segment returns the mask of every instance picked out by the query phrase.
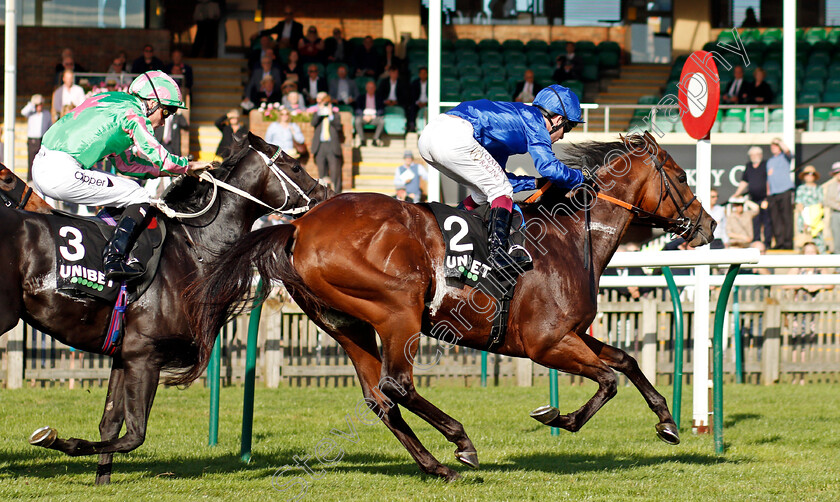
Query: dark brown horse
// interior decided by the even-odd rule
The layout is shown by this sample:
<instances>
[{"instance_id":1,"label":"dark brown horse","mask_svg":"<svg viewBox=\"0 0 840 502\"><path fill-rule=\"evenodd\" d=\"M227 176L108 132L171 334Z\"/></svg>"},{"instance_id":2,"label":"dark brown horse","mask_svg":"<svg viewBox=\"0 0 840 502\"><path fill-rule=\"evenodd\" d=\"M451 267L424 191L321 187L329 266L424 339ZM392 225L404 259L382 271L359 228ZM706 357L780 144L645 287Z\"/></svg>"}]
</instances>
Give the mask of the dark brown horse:
<instances>
[{"instance_id":1,"label":"dark brown horse","mask_svg":"<svg viewBox=\"0 0 840 502\"><path fill-rule=\"evenodd\" d=\"M0 206L4 206L12 209L22 209L27 211L48 214L52 211L52 207L47 203L25 183L4 165L0 164Z\"/></svg>"},{"instance_id":2,"label":"dark brown horse","mask_svg":"<svg viewBox=\"0 0 840 502\"><path fill-rule=\"evenodd\" d=\"M488 344L491 322L498 309L494 301L477 289L447 287L443 276L444 242L430 210L374 194L344 194L329 200L295 222L249 234L221 257L217 267L195 292L194 314L206 354L217 330L239 300L250 292L253 263L265 279L281 280L306 313L341 344L355 365L367 402L410 453L424 472L454 480L459 474L437 461L422 445L401 416L396 403L422 417L456 445L456 459L477 468L477 454L462 425L419 395L412 381L420 331L450 343L483 350ZM648 133L613 143L591 143L566 148L570 164L595 170L601 192L593 202L594 192L580 188L570 200L563 191L550 188L539 202L525 206L527 248L534 257L534 269L520 278L511 304L506 339L494 352L509 356L529 358L542 365L597 381L598 392L578 410L565 415L550 407L540 407L530 414L541 423L577 432L616 392L617 380L613 370L621 371L634 383L660 421L655 427L661 439L675 445L680 439L666 402L645 377L632 356L585 334L596 314L599 278L632 221L654 224L684 236L693 246L710 242L715 224L688 187L685 173ZM585 211L573 207L582 192L589 193L589 233ZM377 332L381 340L381 352L377 345Z\"/></svg>"},{"instance_id":3,"label":"dark brown horse","mask_svg":"<svg viewBox=\"0 0 840 502\"><path fill-rule=\"evenodd\" d=\"M222 189L208 212L194 219L170 220L157 274L142 298L127 307L122 344L114 356L104 412L100 425L101 441L57 438L52 428L39 429L29 440L33 444L58 450L73 456L100 454L96 483L106 483L110 480L113 452L130 452L144 442L147 421L162 369L174 371L168 383L186 385L201 375L207 364L198 361L196 346L183 306L183 292L192 281L200 281L210 270L209 262L241 236L249 232L255 220L268 211L262 205ZM1 284L0 291L0 334L8 331L21 319L65 344L93 353L102 353L113 304L97 300L72 297L55 289L55 244L50 230L49 215L0 208L0 234L8 237L0 241ZM295 160L251 134L234 146L234 153L212 172L215 177L278 209L288 210L324 200L331 192L309 176ZM164 198L173 210L194 214L208 205L212 198L210 185L191 177L181 177ZM119 436L125 422L126 433Z\"/></svg>"}]
</instances>

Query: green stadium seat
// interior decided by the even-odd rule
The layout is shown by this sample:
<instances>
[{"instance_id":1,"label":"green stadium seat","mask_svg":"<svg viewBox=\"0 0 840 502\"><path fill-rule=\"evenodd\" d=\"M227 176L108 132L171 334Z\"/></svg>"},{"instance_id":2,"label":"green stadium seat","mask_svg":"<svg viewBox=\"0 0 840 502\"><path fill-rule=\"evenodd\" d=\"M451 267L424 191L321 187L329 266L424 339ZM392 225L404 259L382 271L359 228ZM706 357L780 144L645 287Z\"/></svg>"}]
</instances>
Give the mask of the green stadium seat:
<instances>
[{"instance_id":1,"label":"green stadium seat","mask_svg":"<svg viewBox=\"0 0 840 502\"><path fill-rule=\"evenodd\" d=\"M751 121L749 126L746 132L751 133L762 133L766 132L765 129L765 125L763 120L759 121Z\"/></svg>"},{"instance_id":2,"label":"green stadium seat","mask_svg":"<svg viewBox=\"0 0 840 502\"><path fill-rule=\"evenodd\" d=\"M742 108L733 108L726 111L725 120L731 120L738 119L741 123L745 122L746 113L746 109Z\"/></svg>"},{"instance_id":3,"label":"green stadium seat","mask_svg":"<svg viewBox=\"0 0 840 502\"><path fill-rule=\"evenodd\" d=\"M291 48L276 48L275 51L276 51L277 59L285 64L288 60L288 56L291 51Z\"/></svg>"},{"instance_id":4,"label":"green stadium seat","mask_svg":"<svg viewBox=\"0 0 840 502\"><path fill-rule=\"evenodd\" d=\"M840 78L840 61L835 61L829 64L828 71L828 78Z\"/></svg>"},{"instance_id":5,"label":"green stadium seat","mask_svg":"<svg viewBox=\"0 0 840 502\"><path fill-rule=\"evenodd\" d=\"M797 41L804 40L805 32L805 28L797 28L795 33L796 39Z\"/></svg>"},{"instance_id":6,"label":"green stadium seat","mask_svg":"<svg viewBox=\"0 0 840 502\"><path fill-rule=\"evenodd\" d=\"M725 29L718 34L716 41L731 44L734 42L735 38L731 31Z\"/></svg>"},{"instance_id":7,"label":"green stadium seat","mask_svg":"<svg viewBox=\"0 0 840 502\"><path fill-rule=\"evenodd\" d=\"M608 52L612 52L616 54L620 54L621 50L620 46L617 42L613 41L601 41L597 46L597 50L599 53Z\"/></svg>"},{"instance_id":8,"label":"green stadium seat","mask_svg":"<svg viewBox=\"0 0 840 502\"><path fill-rule=\"evenodd\" d=\"M485 76L485 78L489 76L497 76L500 78L504 78L506 75L505 69L501 65L495 64L488 64L482 66L482 71Z\"/></svg>"},{"instance_id":9,"label":"green stadium seat","mask_svg":"<svg viewBox=\"0 0 840 502\"><path fill-rule=\"evenodd\" d=\"M365 89L366 83L370 81L374 81L373 77L363 76L355 78L356 85L360 95L365 93Z\"/></svg>"},{"instance_id":10,"label":"green stadium seat","mask_svg":"<svg viewBox=\"0 0 840 502\"><path fill-rule=\"evenodd\" d=\"M412 38L407 41L406 45L406 49L409 53L413 50L421 50L428 51L428 40L426 39Z\"/></svg>"},{"instance_id":11,"label":"green stadium seat","mask_svg":"<svg viewBox=\"0 0 840 502\"><path fill-rule=\"evenodd\" d=\"M343 104L339 104L337 107L340 113L341 112L348 112L352 114L354 111L352 105Z\"/></svg>"},{"instance_id":12,"label":"green stadium seat","mask_svg":"<svg viewBox=\"0 0 840 502\"><path fill-rule=\"evenodd\" d=\"M752 108L749 113L750 121L764 121L765 115L765 109L761 108Z\"/></svg>"},{"instance_id":13,"label":"green stadium seat","mask_svg":"<svg viewBox=\"0 0 840 502\"><path fill-rule=\"evenodd\" d=\"M828 66L831 61L831 54L827 52L820 51L818 52L814 52L809 56L808 61L808 67L817 66Z\"/></svg>"},{"instance_id":14,"label":"green stadium seat","mask_svg":"<svg viewBox=\"0 0 840 502\"><path fill-rule=\"evenodd\" d=\"M827 33L826 41L831 43L837 45L840 40L840 29L835 27L834 29Z\"/></svg>"},{"instance_id":15,"label":"green stadium seat","mask_svg":"<svg viewBox=\"0 0 840 502\"><path fill-rule=\"evenodd\" d=\"M582 71L581 75L582 81L590 82L597 81L599 77L599 70L597 64L585 64Z\"/></svg>"},{"instance_id":16,"label":"green stadium seat","mask_svg":"<svg viewBox=\"0 0 840 502\"><path fill-rule=\"evenodd\" d=\"M441 65L441 73L443 77L449 77L458 78L458 68L453 65Z\"/></svg>"},{"instance_id":17,"label":"green stadium seat","mask_svg":"<svg viewBox=\"0 0 840 502\"><path fill-rule=\"evenodd\" d=\"M597 53L597 48L594 42L587 40L582 40L575 43L575 48L576 52Z\"/></svg>"},{"instance_id":18,"label":"green stadium seat","mask_svg":"<svg viewBox=\"0 0 840 502\"><path fill-rule=\"evenodd\" d=\"M501 44L498 40L494 39L482 39L477 46L477 50L481 52L491 51L494 52L501 52L502 48Z\"/></svg>"},{"instance_id":19,"label":"green stadium seat","mask_svg":"<svg viewBox=\"0 0 840 502\"><path fill-rule=\"evenodd\" d=\"M447 102L460 102L460 87L458 90L452 89L441 89L441 100Z\"/></svg>"},{"instance_id":20,"label":"green stadium seat","mask_svg":"<svg viewBox=\"0 0 840 502\"><path fill-rule=\"evenodd\" d=\"M811 43L811 48L812 52L823 52L832 53L836 49L835 44L826 40L822 40Z\"/></svg>"},{"instance_id":21,"label":"green stadium seat","mask_svg":"<svg viewBox=\"0 0 840 502\"><path fill-rule=\"evenodd\" d=\"M804 82L802 86L803 93L804 92L820 94L823 92L825 87L824 80L820 78L807 78Z\"/></svg>"},{"instance_id":22,"label":"green stadium seat","mask_svg":"<svg viewBox=\"0 0 840 502\"><path fill-rule=\"evenodd\" d=\"M828 103L840 103L840 91L826 91L822 96L822 101Z\"/></svg>"},{"instance_id":23,"label":"green stadium seat","mask_svg":"<svg viewBox=\"0 0 840 502\"><path fill-rule=\"evenodd\" d=\"M709 52L718 50L718 47L716 42L712 41L713 42L707 42L707 43L703 45L702 50Z\"/></svg>"},{"instance_id":24,"label":"green stadium seat","mask_svg":"<svg viewBox=\"0 0 840 502\"><path fill-rule=\"evenodd\" d=\"M487 98L488 99L496 101L511 101L511 95L506 88L502 87L495 87L489 87L485 93Z\"/></svg>"},{"instance_id":25,"label":"green stadium seat","mask_svg":"<svg viewBox=\"0 0 840 502\"><path fill-rule=\"evenodd\" d=\"M580 81L576 80L568 80L562 82L561 85L568 88L574 92L578 97L580 101L583 101L584 88L584 84Z\"/></svg>"},{"instance_id":26,"label":"green stadium seat","mask_svg":"<svg viewBox=\"0 0 840 502\"><path fill-rule=\"evenodd\" d=\"M415 126L418 133L422 132L427 122L427 108L423 107L425 108L420 109L415 120Z\"/></svg>"},{"instance_id":27,"label":"green stadium seat","mask_svg":"<svg viewBox=\"0 0 840 502\"><path fill-rule=\"evenodd\" d=\"M774 120L769 122L768 127L768 131L766 132L773 133L782 133L784 129L784 125L783 121L779 120Z\"/></svg>"},{"instance_id":28,"label":"green stadium seat","mask_svg":"<svg viewBox=\"0 0 840 502\"><path fill-rule=\"evenodd\" d=\"M770 109L770 115L769 117L771 121L782 121L784 116L784 110L781 108Z\"/></svg>"},{"instance_id":29,"label":"green stadium seat","mask_svg":"<svg viewBox=\"0 0 840 502\"><path fill-rule=\"evenodd\" d=\"M600 52L598 55L598 65L600 68L604 68L611 69L620 67L619 57L619 53L609 52Z\"/></svg>"},{"instance_id":30,"label":"green stadium seat","mask_svg":"<svg viewBox=\"0 0 840 502\"><path fill-rule=\"evenodd\" d=\"M812 104L821 102L821 94L814 92L803 92L799 97L798 101L802 104Z\"/></svg>"},{"instance_id":31,"label":"green stadium seat","mask_svg":"<svg viewBox=\"0 0 840 502\"><path fill-rule=\"evenodd\" d=\"M415 50L407 54L407 60L411 62L421 62L427 65L428 61L428 52L426 51ZM443 54L442 57L443 59Z\"/></svg>"},{"instance_id":32,"label":"green stadium seat","mask_svg":"<svg viewBox=\"0 0 840 502\"><path fill-rule=\"evenodd\" d=\"M653 105L658 103L659 99L656 95L644 95L639 98L638 97L637 103L640 104L644 104Z\"/></svg>"},{"instance_id":33,"label":"green stadium seat","mask_svg":"<svg viewBox=\"0 0 840 502\"><path fill-rule=\"evenodd\" d=\"M819 42L817 41L825 40L826 35L825 28L814 27L812 28L808 28L808 30L805 34L805 41L809 43Z\"/></svg>"},{"instance_id":34,"label":"green stadium seat","mask_svg":"<svg viewBox=\"0 0 840 502\"><path fill-rule=\"evenodd\" d=\"M839 107L832 109L831 117L840 119L840 107Z\"/></svg>"},{"instance_id":35,"label":"green stadium seat","mask_svg":"<svg viewBox=\"0 0 840 502\"><path fill-rule=\"evenodd\" d=\"M723 133L739 133L743 132L744 127L744 123L739 120L735 119L734 120L727 117L722 121L720 131Z\"/></svg>"},{"instance_id":36,"label":"green stadium seat","mask_svg":"<svg viewBox=\"0 0 840 502\"><path fill-rule=\"evenodd\" d=\"M840 91L840 77L831 78L825 81L825 92L836 92Z\"/></svg>"},{"instance_id":37,"label":"green stadium seat","mask_svg":"<svg viewBox=\"0 0 840 502\"><path fill-rule=\"evenodd\" d=\"M669 133L674 131L674 122L673 122L667 118L663 117L655 117L654 122L655 126L663 132L665 133Z\"/></svg>"},{"instance_id":38,"label":"green stadium seat","mask_svg":"<svg viewBox=\"0 0 840 502\"><path fill-rule=\"evenodd\" d=\"M527 67L523 62L512 62L505 65L506 73L508 77L516 77L521 80Z\"/></svg>"},{"instance_id":39,"label":"green stadium seat","mask_svg":"<svg viewBox=\"0 0 840 502\"><path fill-rule=\"evenodd\" d=\"M451 90L456 93L460 93L460 83L457 79L449 77L445 77L441 79L441 90Z\"/></svg>"},{"instance_id":40,"label":"green stadium seat","mask_svg":"<svg viewBox=\"0 0 840 502\"><path fill-rule=\"evenodd\" d=\"M524 49L528 52L540 52L547 53L549 48L549 44L543 40L534 39L527 42Z\"/></svg>"},{"instance_id":41,"label":"green stadium seat","mask_svg":"<svg viewBox=\"0 0 840 502\"><path fill-rule=\"evenodd\" d=\"M817 120L815 119L810 129L809 130L813 132L821 132L825 131L827 123L827 121L823 120Z\"/></svg>"},{"instance_id":42,"label":"green stadium seat","mask_svg":"<svg viewBox=\"0 0 840 502\"><path fill-rule=\"evenodd\" d=\"M711 133L718 133L720 132L720 128L721 122L720 120L713 122L711 129L710 130Z\"/></svg>"},{"instance_id":43,"label":"green stadium seat","mask_svg":"<svg viewBox=\"0 0 840 502\"><path fill-rule=\"evenodd\" d=\"M485 86L488 90L494 87L500 87L508 90L508 82L503 73L494 72L494 73L487 72L484 80Z\"/></svg>"},{"instance_id":44,"label":"green stadium seat","mask_svg":"<svg viewBox=\"0 0 840 502\"><path fill-rule=\"evenodd\" d=\"M674 123L673 132L678 133L686 133L685 128L681 120L678 120L678 121Z\"/></svg>"},{"instance_id":45,"label":"green stadium seat","mask_svg":"<svg viewBox=\"0 0 840 502\"><path fill-rule=\"evenodd\" d=\"M384 130L387 134L400 135L405 134L406 130L406 119L404 111L402 107L394 106L396 107L386 107L384 118Z\"/></svg>"},{"instance_id":46,"label":"green stadium seat","mask_svg":"<svg viewBox=\"0 0 840 502\"><path fill-rule=\"evenodd\" d=\"M819 120L828 121L831 116L832 109L827 107L818 107L820 108L815 108L814 112L814 116L815 120Z\"/></svg>"},{"instance_id":47,"label":"green stadium seat","mask_svg":"<svg viewBox=\"0 0 840 502\"><path fill-rule=\"evenodd\" d=\"M340 62L332 62L327 65L326 70L326 75L328 79L333 78L336 76L338 68L344 66L348 71L349 76L349 67L346 63Z\"/></svg>"},{"instance_id":48,"label":"green stadium seat","mask_svg":"<svg viewBox=\"0 0 840 502\"><path fill-rule=\"evenodd\" d=\"M545 65L541 65L539 66L534 66L530 69L532 69L537 80L552 80L553 76L554 70L551 66Z\"/></svg>"},{"instance_id":49,"label":"green stadium seat","mask_svg":"<svg viewBox=\"0 0 840 502\"><path fill-rule=\"evenodd\" d=\"M840 132L840 119L832 118L826 122L825 131L836 132Z\"/></svg>"},{"instance_id":50,"label":"green stadium seat","mask_svg":"<svg viewBox=\"0 0 840 502\"><path fill-rule=\"evenodd\" d=\"M747 41L751 41L760 39L761 33L756 29L742 29L739 33L740 38L746 43Z\"/></svg>"},{"instance_id":51,"label":"green stadium seat","mask_svg":"<svg viewBox=\"0 0 840 502\"><path fill-rule=\"evenodd\" d=\"M465 51L461 51L456 53L457 62L459 66L466 65L480 65L480 59L478 53Z\"/></svg>"},{"instance_id":52,"label":"green stadium seat","mask_svg":"<svg viewBox=\"0 0 840 502\"><path fill-rule=\"evenodd\" d=\"M462 95L464 91L472 89L477 89L482 93L484 89L484 84L479 76L471 75L467 75L461 77L459 81Z\"/></svg>"},{"instance_id":53,"label":"green stadium seat","mask_svg":"<svg viewBox=\"0 0 840 502\"><path fill-rule=\"evenodd\" d=\"M460 48L461 50L465 49L471 51L475 51L477 48L477 44L474 40L470 39L459 39L454 42L454 48L457 52Z\"/></svg>"},{"instance_id":54,"label":"green stadium seat","mask_svg":"<svg viewBox=\"0 0 840 502\"><path fill-rule=\"evenodd\" d=\"M503 65L504 63L504 59L503 55L499 52L491 51L484 51L480 53L480 60L482 65L492 64Z\"/></svg>"},{"instance_id":55,"label":"green stadium seat","mask_svg":"<svg viewBox=\"0 0 840 502\"><path fill-rule=\"evenodd\" d=\"M534 65L549 66L554 64L554 62L549 54L544 52L527 52L526 56L529 65Z\"/></svg>"},{"instance_id":56,"label":"green stadium seat","mask_svg":"<svg viewBox=\"0 0 840 502\"><path fill-rule=\"evenodd\" d=\"M555 40L549 43L549 52L555 53L559 53L566 54L566 44L569 43L565 40Z\"/></svg>"},{"instance_id":57,"label":"green stadium seat","mask_svg":"<svg viewBox=\"0 0 840 502\"><path fill-rule=\"evenodd\" d=\"M483 90L477 89L467 89L462 91L460 97L462 101L469 101L481 99L484 99L485 97Z\"/></svg>"},{"instance_id":58,"label":"green stadium seat","mask_svg":"<svg viewBox=\"0 0 840 502\"><path fill-rule=\"evenodd\" d=\"M513 51L524 52L525 50L525 44L521 40L515 39L509 39L502 42L502 47L505 52L513 50Z\"/></svg>"},{"instance_id":59,"label":"green stadium seat","mask_svg":"<svg viewBox=\"0 0 840 502\"><path fill-rule=\"evenodd\" d=\"M782 30L778 28L771 28L766 30L762 33L761 40L765 42L782 41Z\"/></svg>"},{"instance_id":60,"label":"green stadium seat","mask_svg":"<svg viewBox=\"0 0 840 502\"><path fill-rule=\"evenodd\" d=\"M454 41L450 39L444 38L442 39L441 40L441 50L446 51L450 51L454 52L455 48Z\"/></svg>"},{"instance_id":61,"label":"green stadium seat","mask_svg":"<svg viewBox=\"0 0 840 502\"><path fill-rule=\"evenodd\" d=\"M473 76L480 79L482 77L483 73L481 69L478 65L466 64L459 67L459 75L462 79L465 76Z\"/></svg>"},{"instance_id":62,"label":"green stadium seat","mask_svg":"<svg viewBox=\"0 0 840 502\"><path fill-rule=\"evenodd\" d=\"M527 61L526 57L523 51L511 50L506 50L502 53L506 64L516 63L525 64Z\"/></svg>"}]
</instances>

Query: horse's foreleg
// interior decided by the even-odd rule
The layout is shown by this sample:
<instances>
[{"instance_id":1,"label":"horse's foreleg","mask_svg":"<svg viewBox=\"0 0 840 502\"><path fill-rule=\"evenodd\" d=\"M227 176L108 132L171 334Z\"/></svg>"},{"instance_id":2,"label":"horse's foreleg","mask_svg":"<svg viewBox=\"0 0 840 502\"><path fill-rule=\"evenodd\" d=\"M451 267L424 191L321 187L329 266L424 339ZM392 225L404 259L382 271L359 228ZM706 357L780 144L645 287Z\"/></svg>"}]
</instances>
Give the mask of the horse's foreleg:
<instances>
[{"instance_id":1,"label":"horse's foreleg","mask_svg":"<svg viewBox=\"0 0 840 502\"><path fill-rule=\"evenodd\" d=\"M103 415L99 427L101 441L109 441L118 438L124 421L124 394L122 361L118 358L114 358L112 367ZM109 484L111 476L113 453L105 453L100 455L97 470L95 484Z\"/></svg>"},{"instance_id":2,"label":"horse's foreleg","mask_svg":"<svg viewBox=\"0 0 840 502\"><path fill-rule=\"evenodd\" d=\"M407 314L390 316L387 322L375 328L383 339L383 369L380 387L387 397L408 409L437 429L451 442L456 445L455 456L460 462L477 469L479 465L475 447L466 433L462 424L419 395L413 383L413 362L420 346L416 336L420 331L419 315Z\"/></svg>"},{"instance_id":3,"label":"horse's foreleg","mask_svg":"<svg viewBox=\"0 0 840 502\"><path fill-rule=\"evenodd\" d=\"M604 343L592 337L583 337L583 340L596 355L606 364L610 367L625 374L641 393L650 408L658 417L660 421L656 428L658 436L667 443L676 445L680 442L678 430L668 407L666 399L656 390L640 369L636 360L631 356L622 350Z\"/></svg>"},{"instance_id":4,"label":"horse's foreleg","mask_svg":"<svg viewBox=\"0 0 840 502\"><path fill-rule=\"evenodd\" d=\"M76 438L65 439L55 438L57 432L48 428L40 429L29 438L31 444L57 450L73 456L129 452L137 448L144 442L148 417L158 384L160 372L156 364L149 358L126 362L123 371L123 404L126 433L120 438L95 442Z\"/></svg>"},{"instance_id":5,"label":"horse's foreleg","mask_svg":"<svg viewBox=\"0 0 840 502\"><path fill-rule=\"evenodd\" d=\"M556 344L539 354L530 355L532 359L538 363L567 373L584 376L598 383L599 388L592 398L579 409L563 416L555 407L543 406L531 412L531 417L551 427L558 427L573 432L577 431L610 399L617 393L617 380L612 370L603 363L598 357L581 339L576 333L569 333Z\"/></svg>"},{"instance_id":6,"label":"horse's foreleg","mask_svg":"<svg viewBox=\"0 0 840 502\"><path fill-rule=\"evenodd\" d=\"M357 372L365 399L372 411L397 438L413 458L423 472L450 480L459 478L458 473L441 464L422 444L401 415L399 408L384 395L380 388L381 362L374 332L369 326L355 326L353 330L330 331L331 336L339 342L352 361Z\"/></svg>"}]
</instances>

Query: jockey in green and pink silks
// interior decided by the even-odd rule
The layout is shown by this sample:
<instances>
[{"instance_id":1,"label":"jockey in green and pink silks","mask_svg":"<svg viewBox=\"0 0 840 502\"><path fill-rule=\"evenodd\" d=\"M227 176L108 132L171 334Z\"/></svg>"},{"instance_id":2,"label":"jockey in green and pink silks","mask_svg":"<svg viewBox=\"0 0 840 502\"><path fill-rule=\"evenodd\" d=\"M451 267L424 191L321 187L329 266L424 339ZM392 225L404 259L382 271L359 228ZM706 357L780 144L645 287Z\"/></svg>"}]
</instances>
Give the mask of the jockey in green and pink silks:
<instances>
[{"instance_id":1,"label":"jockey in green and pink silks","mask_svg":"<svg viewBox=\"0 0 840 502\"><path fill-rule=\"evenodd\" d=\"M106 160L121 174L141 178L190 174L208 168L206 164L190 163L187 158L171 154L154 138L153 129L161 126L166 118L184 106L178 86L168 75L159 71L149 71L134 79L127 93L109 92L91 96L49 128L44 136L41 149L33 162L32 173L34 188L52 198L81 205L119 207L126 208L104 253L105 272L109 279L124 280L138 276L140 271L125 265L125 256L140 230L151 201L150 194L133 180L90 168L99 161Z\"/></svg>"}]
</instances>

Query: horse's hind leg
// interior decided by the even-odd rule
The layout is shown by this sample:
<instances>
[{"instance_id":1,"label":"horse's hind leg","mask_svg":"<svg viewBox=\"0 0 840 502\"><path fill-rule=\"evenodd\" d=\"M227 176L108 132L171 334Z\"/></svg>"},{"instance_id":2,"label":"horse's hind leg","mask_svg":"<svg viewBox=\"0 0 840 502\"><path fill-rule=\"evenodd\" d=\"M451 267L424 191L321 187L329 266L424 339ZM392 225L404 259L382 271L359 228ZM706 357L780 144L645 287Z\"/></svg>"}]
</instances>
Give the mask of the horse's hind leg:
<instances>
[{"instance_id":1,"label":"horse's hind leg","mask_svg":"<svg viewBox=\"0 0 840 502\"><path fill-rule=\"evenodd\" d=\"M579 409L566 415L561 415L557 409L549 406L543 406L531 412L531 416L544 424L574 432L578 431L604 404L617 393L617 380L612 370L603 363L595 353L574 333L569 333L557 343L550 346L540 353L530 356L535 362L567 373L584 376L598 383L599 388L592 398Z\"/></svg>"},{"instance_id":2,"label":"horse's hind leg","mask_svg":"<svg viewBox=\"0 0 840 502\"><path fill-rule=\"evenodd\" d=\"M343 328L338 331L331 329L330 333L341 345L352 361L357 372L365 398L372 410L398 439L414 459L423 472L452 480L457 479L459 474L442 464L424 447L401 415L399 408L384 395L380 388L381 361L374 331L368 324L354 324L353 329Z\"/></svg>"},{"instance_id":3,"label":"horse's hind leg","mask_svg":"<svg viewBox=\"0 0 840 502\"><path fill-rule=\"evenodd\" d=\"M114 358L112 367L103 415L99 427L101 441L111 441L118 437L124 421L124 387L122 361L118 358ZM97 470L95 484L109 484L111 476L113 453L100 454Z\"/></svg>"},{"instance_id":4,"label":"horse's hind leg","mask_svg":"<svg viewBox=\"0 0 840 502\"><path fill-rule=\"evenodd\" d=\"M680 443L678 430L668 407L666 399L656 390L640 369L636 360L624 351L606 344L592 337L583 337L583 340L592 351L606 364L610 367L625 374L641 393L650 408L658 417L660 421L656 426L657 435L665 442L675 445Z\"/></svg>"}]
</instances>

